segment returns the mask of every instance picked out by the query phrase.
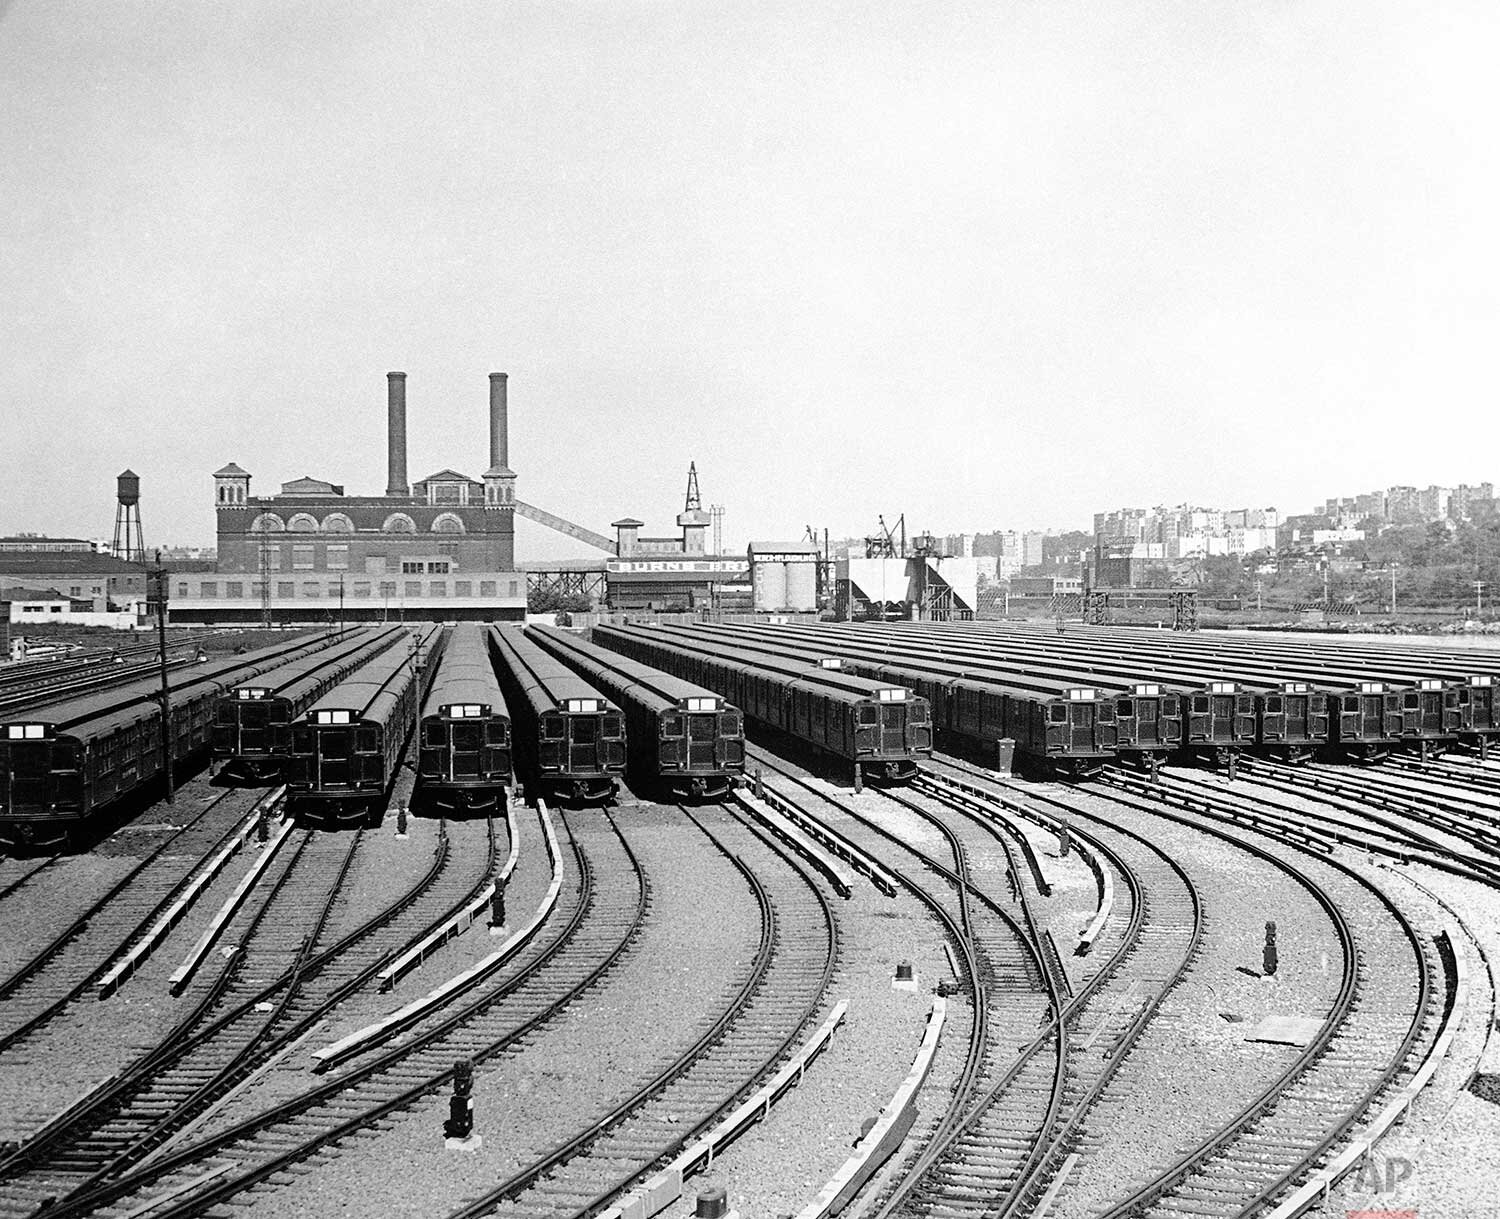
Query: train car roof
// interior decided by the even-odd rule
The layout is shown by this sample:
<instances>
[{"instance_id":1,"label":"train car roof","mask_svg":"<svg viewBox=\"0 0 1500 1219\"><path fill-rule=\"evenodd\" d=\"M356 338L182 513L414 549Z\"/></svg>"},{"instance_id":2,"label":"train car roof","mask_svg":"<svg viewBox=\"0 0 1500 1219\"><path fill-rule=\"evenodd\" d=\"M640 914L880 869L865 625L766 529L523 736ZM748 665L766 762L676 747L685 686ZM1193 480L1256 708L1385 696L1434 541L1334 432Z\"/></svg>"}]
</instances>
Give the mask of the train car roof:
<instances>
[{"instance_id":1,"label":"train car roof","mask_svg":"<svg viewBox=\"0 0 1500 1219\"><path fill-rule=\"evenodd\" d=\"M522 692L538 713L558 710L570 713L605 711L619 712L619 708L602 692L517 629L496 627L492 631L492 638L496 640L502 660L515 678Z\"/></svg>"},{"instance_id":2,"label":"train car roof","mask_svg":"<svg viewBox=\"0 0 1500 1219\"><path fill-rule=\"evenodd\" d=\"M890 669L922 677L975 684L1027 698L1079 701L1105 694L1124 693L1124 684L1098 680L1091 675L1087 681L1047 673L1017 672L992 673L964 658L950 657L938 650L938 659L912 653L890 645L863 642L856 636L830 634L829 639L812 638L803 643L799 628L771 626L747 636L734 627L715 627L739 639L754 639L766 648L794 649L799 655L815 657L835 653L866 663L879 663Z\"/></svg>"},{"instance_id":3,"label":"train car roof","mask_svg":"<svg viewBox=\"0 0 1500 1219\"><path fill-rule=\"evenodd\" d=\"M507 716L507 709L489 649L488 631L477 622L461 622L450 632L437 673L424 701L421 714L425 717L440 715L443 707L489 705L491 715Z\"/></svg>"},{"instance_id":4,"label":"train car roof","mask_svg":"<svg viewBox=\"0 0 1500 1219\"><path fill-rule=\"evenodd\" d=\"M297 699L306 687L315 683L326 667L367 649L393 645L405 631L402 627L393 626L385 628L359 628L345 641L295 659L257 676L252 680L233 684L226 693L234 698L243 690L261 691L256 697Z\"/></svg>"},{"instance_id":5,"label":"train car roof","mask_svg":"<svg viewBox=\"0 0 1500 1219\"><path fill-rule=\"evenodd\" d=\"M57 734L86 739L113 731L123 724L155 716L159 710L160 676L89 694L79 695L29 710L12 718L0 719L0 729L11 724L33 725L46 724ZM276 667L287 654L327 647L331 636L326 634L271 645L241 655L203 663L169 674L168 687L172 700L184 700L206 694L216 694Z\"/></svg>"},{"instance_id":6,"label":"train car roof","mask_svg":"<svg viewBox=\"0 0 1500 1219\"><path fill-rule=\"evenodd\" d=\"M599 680L607 680L613 676L621 697L636 697L651 704L658 711L672 707L707 710L718 709L732 705L716 692L558 629L529 627L527 633L545 647L554 646L605 672ZM692 700L712 700L713 707L690 708Z\"/></svg>"},{"instance_id":7,"label":"train car roof","mask_svg":"<svg viewBox=\"0 0 1500 1219\"><path fill-rule=\"evenodd\" d=\"M314 719L319 712L348 711L352 719L365 718L379 703L403 671L409 668L413 659L435 645L442 627L434 625L417 635L417 648L415 653L399 643L376 656L308 706L303 715L303 720Z\"/></svg>"},{"instance_id":8,"label":"train car roof","mask_svg":"<svg viewBox=\"0 0 1500 1219\"><path fill-rule=\"evenodd\" d=\"M799 685L818 688L831 696L847 702L880 701L903 701L912 695L907 688L841 671L823 669L795 661L779 661L774 655L746 646L725 645L714 639L705 639L701 636L667 633L670 628L611 627L596 628L620 633L650 640L664 646L684 648L688 651L736 663L782 678Z\"/></svg>"}]
</instances>

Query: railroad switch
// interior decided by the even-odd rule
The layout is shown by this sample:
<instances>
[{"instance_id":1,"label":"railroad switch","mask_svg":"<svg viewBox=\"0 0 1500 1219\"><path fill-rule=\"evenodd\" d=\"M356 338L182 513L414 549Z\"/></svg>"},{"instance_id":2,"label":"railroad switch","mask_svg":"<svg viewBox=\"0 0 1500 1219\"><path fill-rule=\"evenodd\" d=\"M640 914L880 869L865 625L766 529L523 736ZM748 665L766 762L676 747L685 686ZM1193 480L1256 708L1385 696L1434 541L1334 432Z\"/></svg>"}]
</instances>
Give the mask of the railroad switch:
<instances>
[{"instance_id":1,"label":"railroad switch","mask_svg":"<svg viewBox=\"0 0 1500 1219\"><path fill-rule=\"evenodd\" d=\"M940 980L935 988L935 992L938 996L946 998L958 995L963 993L963 987L958 979L945 978Z\"/></svg>"},{"instance_id":2,"label":"railroad switch","mask_svg":"<svg viewBox=\"0 0 1500 1219\"><path fill-rule=\"evenodd\" d=\"M506 916L504 885L497 879L494 892L491 899L491 915L490 926L492 933L504 927Z\"/></svg>"},{"instance_id":3,"label":"railroad switch","mask_svg":"<svg viewBox=\"0 0 1500 1219\"><path fill-rule=\"evenodd\" d=\"M864 785L864 776L862 763L854 762L854 790L855 794L862 794Z\"/></svg>"},{"instance_id":4,"label":"railroad switch","mask_svg":"<svg viewBox=\"0 0 1500 1219\"><path fill-rule=\"evenodd\" d=\"M1067 858L1070 852L1072 843L1070 833L1068 827L1063 824L1059 824L1057 832L1059 844L1059 853L1061 858Z\"/></svg>"},{"instance_id":5,"label":"railroad switch","mask_svg":"<svg viewBox=\"0 0 1500 1219\"><path fill-rule=\"evenodd\" d=\"M754 796L758 799L763 799L763 780L761 767L756 767L753 778L753 786Z\"/></svg>"},{"instance_id":6,"label":"railroad switch","mask_svg":"<svg viewBox=\"0 0 1500 1219\"><path fill-rule=\"evenodd\" d=\"M1263 951L1263 975L1268 977L1276 975L1278 965L1277 936L1276 922L1268 920L1265 925L1265 941Z\"/></svg>"},{"instance_id":7,"label":"railroad switch","mask_svg":"<svg viewBox=\"0 0 1500 1219\"><path fill-rule=\"evenodd\" d=\"M471 1150L480 1146L481 1138L473 1133L473 1063L468 1059L458 1059L455 1064L453 1074L453 1093L449 1101L449 1117L442 1128L449 1149Z\"/></svg>"},{"instance_id":8,"label":"railroad switch","mask_svg":"<svg viewBox=\"0 0 1500 1219\"><path fill-rule=\"evenodd\" d=\"M263 844L269 842L269 819L267 810L263 809L258 817L256 829L256 838L258 843Z\"/></svg>"},{"instance_id":9,"label":"railroad switch","mask_svg":"<svg viewBox=\"0 0 1500 1219\"><path fill-rule=\"evenodd\" d=\"M917 981L913 967L910 962L902 962L897 965L892 984L892 989L906 990L914 992L917 990Z\"/></svg>"},{"instance_id":10,"label":"railroad switch","mask_svg":"<svg viewBox=\"0 0 1500 1219\"><path fill-rule=\"evenodd\" d=\"M408 806L404 803L398 805L397 816L397 837L403 838L407 836Z\"/></svg>"},{"instance_id":11,"label":"railroad switch","mask_svg":"<svg viewBox=\"0 0 1500 1219\"><path fill-rule=\"evenodd\" d=\"M727 1192L724 1186L717 1183L708 1183L698 1189L695 1202L694 1219L739 1219L739 1213L729 1207Z\"/></svg>"}]
</instances>

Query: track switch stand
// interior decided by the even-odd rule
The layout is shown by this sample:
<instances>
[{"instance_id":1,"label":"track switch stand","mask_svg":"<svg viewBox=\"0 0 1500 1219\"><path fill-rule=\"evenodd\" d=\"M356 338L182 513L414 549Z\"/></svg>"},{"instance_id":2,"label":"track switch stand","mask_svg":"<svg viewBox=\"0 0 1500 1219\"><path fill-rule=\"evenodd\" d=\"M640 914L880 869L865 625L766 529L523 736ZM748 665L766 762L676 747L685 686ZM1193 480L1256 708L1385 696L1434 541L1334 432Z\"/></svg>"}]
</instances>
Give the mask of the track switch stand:
<instances>
[{"instance_id":1,"label":"track switch stand","mask_svg":"<svg viewBox=\"0 0 1500 1219\"><path fill-rule=\"evenodd\" d=\"M1268 920L1265 925L1265 941L1263 951L1263 974L1268 977L1276 974L1278 965L1277 934L1276 922Z\"/></svg>"},{"instance_id":2,"label":"track switch stand","mask_svg":"<svg viewBox=\"0 0 1500 1219\"><path fill-rule=\"evenodd\" d=\"M453 1073L453 1093L449 1101L449 1116L442 1130L452 1146L454 1142L467 1143L473 1134L473 1063L468 1059L460 1059L455 1062Z\"/></svg>"}]
</instances>

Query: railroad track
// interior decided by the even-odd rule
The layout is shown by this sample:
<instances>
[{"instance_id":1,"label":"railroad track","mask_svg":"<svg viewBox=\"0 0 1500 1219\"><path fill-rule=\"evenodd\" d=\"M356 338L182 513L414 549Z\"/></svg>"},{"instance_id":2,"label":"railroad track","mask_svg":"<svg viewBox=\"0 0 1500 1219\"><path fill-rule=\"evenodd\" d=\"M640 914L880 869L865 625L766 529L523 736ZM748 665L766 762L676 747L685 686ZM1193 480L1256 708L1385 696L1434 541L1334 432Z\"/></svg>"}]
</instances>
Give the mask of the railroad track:
<instances>
[{"instance_id":1,"label":"railroad track","mask_svg":"<svg viewBox=\"0 0 1500 1219\"><path fill-rule=\"evenodd\" d=\"M4 886L0 890L0 903L30 883L39 875L57 865L63 857L60 853L48 856L32 866L19 868L20 874L4 882Z\"/></svg>"},{"instance_id":2,"label":"railroad track","mask_svg":"<svg viewBox=\"0 0 1500 1219\"><path fill-rule=\"evenodd\" d=\"M1112 775L1109 782L1130 790L1111 793L1109 801L1139 812L1166 816L1184 825L1230 839L1302 878L1345 939L1345 967L1337 1001L1321 1032L1282 1077L1204 1139L1127 1196L1115 1195L1104 1213L1112 1217L1141 1214L1241 1215L1270 1199L1319 1162L1387 1090L1417 1047L1432 1036L1440 1005L1433 991L1434 951L1392 902L1337 861L1307 857L1276 842L1264 847L1247 841L1241 828L1227 832L1210 819L1162 810L1157 789L1143 780ZM1099 815L1079 808L1082 794L1062 798L1043 789L1029 789L966 766L961 768L1006 792L1097 820ZM1098 1214L1097 1200L1081 1210L1069 1210L1069 1194L1064 1187L1055 1199L1059 1214ZM1114 1141L1107 1132L1090 1134L1086 1124L1079 1152ZM1392 939L1401 947L1394 951L1375 951Z\"/></svg>"},{"instance_id":3,"label":"railroad track","mask_svg":"<svg viewBox=\"0 0 1500 1219\"><path fill-rule=\"evenodd\" d=\"M230 1199L253 1203L260 1192L274 1187L289 1166L325 1155L351 1154L350 1139L387 1118L408 1109L450 1085L455 1058L467 1058L478 1064L521 1051L525 1039L594 987L623 961L642 928L650 890L632 850L616 830L609 839L595 834L585 846L572 837L564 871L578 883L563 884L548 936L539 936L489 984L466 994L410 1032L401 1044L377 1054L264 1111L165 1152L119 1178L62 1201L48 1213L52 1217L102 1213L120 1215L148 1205L153 1219L184 1219Z\"/></svg>"},{"instance_id":4,"label":"railroad track","mask_svg":"<svg viewBox=\"0 0 1500 1219\"><path fill-rule=\"evenodd\" d=\"M212 799L207 806L166 837L27 962L0 983L0 1057L9 1053L53 1019L71 1002L84 995L107 964L143 936L204 861L227 842L264 797L260 793L226 790Z\"/></svg>"},{"instance_id":5,"label":"railroad track","mask_svg":"<svg viewBox=\"0 0 1500 1219\"><path fill-rule=\"evenodd\" d=\"M1441 1006L1432 981L1438 972L1435 951L1390 899L1335 859L1315 856L1277 841L1255 844L1239 833L1237 845L1280 864L1302 880L1334 923L1343 946L1343 975L1337 1000L1320 1028L1284 1076L1185 1155L1105 1212L1112 1217L1139 1214L1239 1215L1270 1200L1303 1175L1351 1131L1402 1070L1416 1046L1432 1036ZM1155 807L1148 783L1122 782L1117 775L1110 780L1128 790L1112 797L1126 806L1223 833L1221 826L1192 814L1184 816Z\"/></svg>"},{"instance_id":6,"label":"railroad track","mask_svg":"<svg viewBox=\"0 0 1500 1219\"><path fill-rule=\"evenodd\" d=\"M1062 1009L1067 1051L1062 1090L1033 1142L1018 1137L1017 1131L1031 1128L1013 1123L1010 1087L999 1093L1000 1104L987 1105L970 1115L963 1135L944 1151L942 1169L917 1188L888 1203L880 1214L898 1213L941 1216L1025 1214L1033 1208L1058 1163L1077 1136L1078 1126L1169 990L1183 977L1197 951L1202 929L1201 906L1195 888L1178 866L1142 838L1113 830L1114 843L1105 844L1097 829L1077 834L1122 879L1123 887L1113 917L1125 924L1117 944L1085 987ZM917 784L937 791L976 818L984 816L984 806L970 791L953 787L941 762L930 764Z\"/></svg>"},{"instance_id":7,"label":"railroad track","mask_svg":"<svg viewBox=\"0 0 1500 1219\"><path fill-rule=\"evenodd\" d=\"M924 1122L925 1129L908 1136L908 1143L927 1148L914 1165L902 1165L900 1181L888 1170L877 1191L893 1206L940 1161L943 1150L962 1137L971 1114L1010 1105L1020 1158L1029 1154L1059 1099L1062 1086L1058 978L1049 965L1025 910L1021 884L993 894L973 886L969 864L969 845L944 817L906 801L908 811L914 810L942 834L954 862L951 867L909 843L845 801L806 780L763 751L754 750L754 759L786 782L777 791L782 800L805 809L810 798L837 811L835 822L846 822L855 833L832 827L862 851L889 856L893 848L939 880L944 898L932 893L932 880L915 876L884 859L881 864L940 920L955 947L971 1008L968 1045L948 1107ZM1006 865L988 875L1020 877L1003 837L988 838L988 849L1000 851ZM789 785L797 791L789 800Z\"/></svg>"},{"instance_id":8,"label":"railroad track","mask_svg":"<svg viewBox=\"0 0 1500 1219\"><path fill-rule=\"evenodd\" d=\"M0 1165L0 1180L22 1172L7 1188L39 1199L89 1192L156 1152L259 1069L304 1039L338 1004L368 984L400 947L447 921L482 888L495 867L494 827L486 822L487 851L478 854L479 867L455 855L444 823L430 866L356 927L327 944L336 906L347 900L347 879L362 835L301 835L306 858L290 860L270 882L256 910L225 931L238 946L231 965L200 985L192 1010L159 1044L119 1074L108 1088ZM441 914L416 928L418 899L441 904Z\"/></svg>"},{"instance_id":9,"label":"railroad track","mask_svg":"<svg viewBox=\"0 0 1500 1219\"><path fill-rule=\"evenodd\" d=\"M482 1196L451 1213L451 1219L474 1219L504 1205L507 1216L547 1216L588 1211L627 1188L654 1164L677 1153L698 1134L714 1125L789 1053L823 1007L837 959L838 939L833 913L814 878L777 843L759 835L726 810L706 808L693 812L679 805L680 812L701 831L748 885L760 914L760 941L743 979L729 1003L684 1053L604 1115Z\"/></svg>"}]
</instances>

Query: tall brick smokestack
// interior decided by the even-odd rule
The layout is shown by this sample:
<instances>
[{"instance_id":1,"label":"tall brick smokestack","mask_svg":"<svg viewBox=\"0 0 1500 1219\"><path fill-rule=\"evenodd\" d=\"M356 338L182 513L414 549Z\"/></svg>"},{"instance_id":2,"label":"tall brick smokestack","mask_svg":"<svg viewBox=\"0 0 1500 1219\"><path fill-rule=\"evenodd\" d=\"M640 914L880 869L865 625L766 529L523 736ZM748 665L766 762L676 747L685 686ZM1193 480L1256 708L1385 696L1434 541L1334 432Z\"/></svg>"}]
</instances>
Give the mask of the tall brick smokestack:
<instances>
[{"instance_id":1,"label":"tall brick smokestack","mask_svg":"<svg viewBox=\"0 0 1500 1219\"><path fill-rule=\"evenodd\" d=\"M407 480L406 447L406 374L402 372L388 372L388 482L386 496L403 496L411 494Z\"/></svg>"},{"instance_id":2,"label":"tall brick smokestack","mask_svg":"<svg viewBox=\"0 0 1500 1219\"><path fill-rule=\"evenodd\" d=\"M508 467L508 416L507 389L508 375L503 372L490 373L490 467Z\"/></svg>"}]
</instances>

